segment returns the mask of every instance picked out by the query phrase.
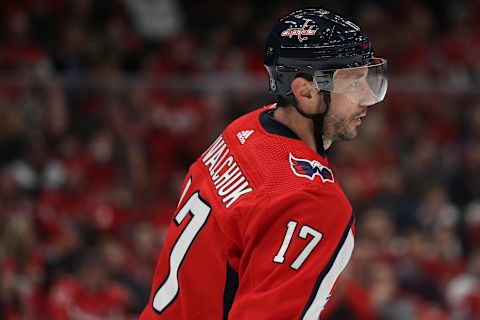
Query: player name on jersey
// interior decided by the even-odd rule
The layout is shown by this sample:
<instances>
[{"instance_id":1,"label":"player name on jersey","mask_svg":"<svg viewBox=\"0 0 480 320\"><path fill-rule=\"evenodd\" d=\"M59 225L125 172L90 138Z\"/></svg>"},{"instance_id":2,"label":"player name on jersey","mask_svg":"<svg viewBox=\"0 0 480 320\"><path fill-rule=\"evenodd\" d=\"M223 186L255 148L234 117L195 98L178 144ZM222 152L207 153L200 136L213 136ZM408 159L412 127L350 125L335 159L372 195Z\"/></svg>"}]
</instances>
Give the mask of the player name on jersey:
<instances>
[{"instance_id":1,"label":"player name on jersey","mask_svg":"<svg viewBox=\"0 0 480 320\"><path fill-rule=\"evenodd\" d=\"M220 135L215 142L207 149L203 155L202 161L209 171L213 185L219 196L227 209L242 196L253 191L253 189L243 173L223 138Z\"/></svg>"}]
</instances>

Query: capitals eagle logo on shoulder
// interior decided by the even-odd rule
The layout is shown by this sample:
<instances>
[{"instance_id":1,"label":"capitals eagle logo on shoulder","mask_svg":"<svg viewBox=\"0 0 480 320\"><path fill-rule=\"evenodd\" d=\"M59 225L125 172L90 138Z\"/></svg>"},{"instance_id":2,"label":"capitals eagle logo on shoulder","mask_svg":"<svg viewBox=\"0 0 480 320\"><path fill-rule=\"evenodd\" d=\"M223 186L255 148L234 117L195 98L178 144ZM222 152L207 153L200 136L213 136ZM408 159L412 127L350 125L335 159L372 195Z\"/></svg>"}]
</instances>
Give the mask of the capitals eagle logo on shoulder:
<instances>
[{"instance_id":1,"label":"capitals eagle logo on shoulder","mask_svg":"<svg viewBox=\"0 0 480 320\"><path fill-rule=\"evenodd\" d=\"M295 175L301 177L305 177L313 181L316 175L320 176L320 177L324 183L327 182L334 183L334 178L333 173L331 169L323 165L319 162L315 160L311 161L311 160L295 158L290 152L289 157L291 168Z\"/></svg>"}]
</instances>

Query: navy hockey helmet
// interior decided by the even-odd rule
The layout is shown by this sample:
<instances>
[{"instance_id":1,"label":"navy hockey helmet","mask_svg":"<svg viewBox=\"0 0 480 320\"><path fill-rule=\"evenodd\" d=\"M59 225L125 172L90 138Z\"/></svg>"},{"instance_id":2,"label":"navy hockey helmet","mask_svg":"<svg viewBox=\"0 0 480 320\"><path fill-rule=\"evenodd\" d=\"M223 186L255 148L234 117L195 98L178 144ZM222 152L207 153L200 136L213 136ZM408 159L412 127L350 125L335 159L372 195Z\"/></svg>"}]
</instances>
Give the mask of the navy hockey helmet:
<instances>
[{"instance_id":1,"label":"navy hockey helmet","mask_svg":"<svg viewBox=\"0 0 480 320\"><path fill-rule=\"evenodd\" d=\"M311 76L315 84L320 91L332 93L337 92L347 95L351 100L366 105L371 105L384 99L388 83L387 76L387 60L379 58L375 58L370 41L366 35L362 33L359 27L352 22L338 15L323 9L310 8L295 11L279 20L270 33L265 47L264 61L269 77L269 88L271 92L292 99L291 84L296 77L303 75Z\"/></svg>"}]
</instances>

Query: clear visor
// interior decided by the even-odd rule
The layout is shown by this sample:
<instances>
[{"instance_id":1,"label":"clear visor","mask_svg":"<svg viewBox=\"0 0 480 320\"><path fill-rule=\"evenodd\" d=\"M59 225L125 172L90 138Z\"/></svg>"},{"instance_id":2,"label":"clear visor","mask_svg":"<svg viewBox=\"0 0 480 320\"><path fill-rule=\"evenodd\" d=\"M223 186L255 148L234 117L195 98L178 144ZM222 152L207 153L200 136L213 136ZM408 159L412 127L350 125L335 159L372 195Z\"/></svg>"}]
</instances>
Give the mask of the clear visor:
<instances>
[{"instance_id":1,"label":"clear visor","mask_svg":"<svg viewBox=\"0 0 480 320\"><path fill-rule=\"evenodd\" d=\"M372 58L369 64L363 66L331 70L319 70L314 73L314 81L318 89L345 96L355 103L364 106L370 106L383 100L385 96L388 87L387 66L387 60L380 58Z\"/></svg>"}]
</instances>

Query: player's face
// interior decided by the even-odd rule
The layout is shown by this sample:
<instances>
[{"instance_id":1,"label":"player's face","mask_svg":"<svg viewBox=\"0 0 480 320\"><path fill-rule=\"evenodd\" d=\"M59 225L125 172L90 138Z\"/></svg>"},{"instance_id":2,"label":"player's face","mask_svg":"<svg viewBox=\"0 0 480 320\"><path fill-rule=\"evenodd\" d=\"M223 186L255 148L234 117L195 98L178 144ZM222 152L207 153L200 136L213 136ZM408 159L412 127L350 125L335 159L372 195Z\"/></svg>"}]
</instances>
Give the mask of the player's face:
<instances>
[{"instance_id":1,"label":"player's face","mask_svg":"<svg viewBox=\"0 0 480 320\"><path fill-rule=\"evenodd\" d=\"M357 136L358 128L362 122L362 118L366 116L367 108L366 106L363 107L357 103L352 102L350 99L343 95L333 92L331 95L331 102L329 111L325 117L324 124L324 134L333 141L340 140L352 140Z\"/></svg>"},{"instance_id":2,"label":"player's face","mask_svg":"<svg viewBox=\"0 0 480 320\"><path fill-rule=\"evenodd\" d=\"M336 89L330 94L331 98L330 110L325 117L324 126L324 134L333 141L338 140L352 140L357 136L358 129L362 122L362 118L366 116L368 105L371 105L371 97L367 82L365 78L366 69L358 68L339 75L339 84ZM354 79L354 82L342 80L347 78Z\"/></svg>"}]
</instances>

